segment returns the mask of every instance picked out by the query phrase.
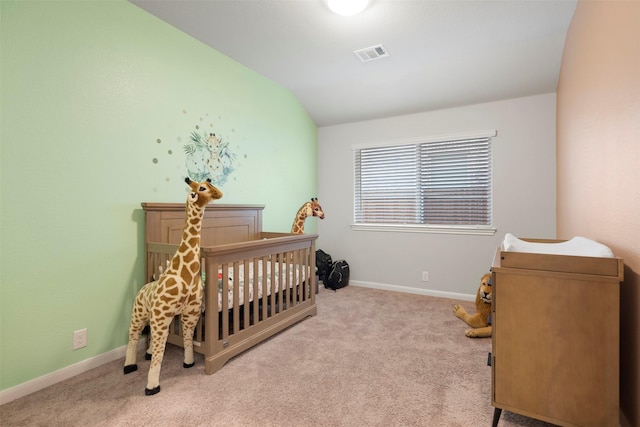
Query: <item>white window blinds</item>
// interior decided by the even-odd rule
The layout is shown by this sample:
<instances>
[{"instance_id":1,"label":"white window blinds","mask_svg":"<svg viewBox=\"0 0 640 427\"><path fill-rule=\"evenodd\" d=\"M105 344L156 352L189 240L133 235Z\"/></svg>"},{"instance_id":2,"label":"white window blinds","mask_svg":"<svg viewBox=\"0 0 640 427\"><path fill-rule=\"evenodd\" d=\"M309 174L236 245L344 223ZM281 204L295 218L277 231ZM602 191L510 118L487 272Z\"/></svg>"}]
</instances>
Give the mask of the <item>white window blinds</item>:
<instances>
[{"instance_id":1,"label":"white window blinds","mask_svg":"<svg viewBox=\"0 0 640 427\"><path fill-rule=\"evenodd\" d=\"M483 137L412 143L408 144L359 148L354 151L355 169L354 210L356 224L400 224L468 226L491 226L491 163L491 138Z\"/></svg>"}]
</instances>

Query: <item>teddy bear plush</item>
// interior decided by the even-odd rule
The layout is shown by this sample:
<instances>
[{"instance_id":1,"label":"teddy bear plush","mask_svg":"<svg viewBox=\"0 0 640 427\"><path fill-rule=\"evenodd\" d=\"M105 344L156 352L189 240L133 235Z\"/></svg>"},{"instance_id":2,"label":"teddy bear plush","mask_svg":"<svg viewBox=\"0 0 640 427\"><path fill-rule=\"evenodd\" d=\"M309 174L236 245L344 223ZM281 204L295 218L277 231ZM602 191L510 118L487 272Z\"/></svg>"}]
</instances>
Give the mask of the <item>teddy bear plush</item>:
<instances>
[{"instance_id":1,"label":"teddy bear plush","mask_svg":"<svg viewBox=\"0 0 640 427\"><path fill-rule=\"evenodd\" d=\"M476 313L472 315L466 312L464 308L457 304L453 304L453 311L454 315L462 320L472 328L465 331L465 336L473 338L490 337L492 333L492 327L489 321L491 310L491 302L492 294L491 281L492 275L488 273L482 277L475 301Z\"/></svg>"}]
</instances>

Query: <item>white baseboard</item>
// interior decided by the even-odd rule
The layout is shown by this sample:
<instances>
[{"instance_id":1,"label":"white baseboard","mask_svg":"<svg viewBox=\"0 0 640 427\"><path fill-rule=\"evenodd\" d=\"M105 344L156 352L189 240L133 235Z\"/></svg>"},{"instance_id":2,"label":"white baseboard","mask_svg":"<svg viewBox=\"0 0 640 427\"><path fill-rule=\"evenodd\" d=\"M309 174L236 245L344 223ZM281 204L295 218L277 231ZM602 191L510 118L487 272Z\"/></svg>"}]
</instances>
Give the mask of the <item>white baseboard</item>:
<instances>
[{"instance_id":1,"label":"white baseboard","mask_svg":"<svg viewBox=\"0 0 640 427\"><path fill-rule=\"evenodd\" d=\"M7 403L35 392L70 378L118 359L123 359L123 364L126 353L127 346L126 345L66 367L10 388L5 390L0 391L0 405ZM147 341L143 335L139 343L138 350L144 349Z\"/></svg>"},{"instance_id":2,"label":"white baseboard","mask_svg":"<svg viewBox=\"0 0 640 427\"><path fill-rule=\"evenodd\" d=\"M349 285L384 290L407 293L439 297L468 301L475 301L476 295L458 293L443 291L410 287L404 286L386 284L370 282L358 281L350 280Z\"/></svg>"}]
</instances>

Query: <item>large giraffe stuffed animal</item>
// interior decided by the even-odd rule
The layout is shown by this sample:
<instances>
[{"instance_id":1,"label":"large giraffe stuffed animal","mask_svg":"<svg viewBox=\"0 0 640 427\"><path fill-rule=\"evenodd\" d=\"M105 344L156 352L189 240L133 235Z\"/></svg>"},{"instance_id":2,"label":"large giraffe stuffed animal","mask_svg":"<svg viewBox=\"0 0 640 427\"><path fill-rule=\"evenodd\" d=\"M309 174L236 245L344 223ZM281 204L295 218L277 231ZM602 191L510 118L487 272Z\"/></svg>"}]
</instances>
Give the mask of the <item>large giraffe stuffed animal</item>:
<instances>
[{"instance_id":1,"label":"large giraffe stuffed animal","mask_svg":"<svg viewBox=\"0 0 640 427\"><path fill-rule=\"evenodd\" d=\"M304 234L304 225L305 221L308 216L315 216L321 219L324 219L324 213L319 203L317 198L311 198L311 201L306 203L301 206L296 215L296 217L292 226L291 231L292 234Z\"/></svg>"},{"instance_id":2,"label":"large giraffe stuffed animal","mask_svg":"<svg viewBox=\"0 0 640 427\"><path fill-rule=\"evenodd\" d=\"M169 323L179 314L183 332L184 358L183 366L188 369L194 365L193 346L193 333L201 312L203 292L200 271L200 239L202 220L206 205L212 200L222 198L222 192L211 184L210 180L198 183L186 178L185 180L192 190L188 195L186 205L186 218L181 241L178 248L166 270L159 276L158 280L146 284L137 295L133 306L129 331L129 340L124 367L124 375L137 370L136 357L138 342L143 329L148 322L151 333L151 345L146 355L151 361L145 394L152 395L160 392L159 377L167 339Z\"/></svg>"}]
</instances>

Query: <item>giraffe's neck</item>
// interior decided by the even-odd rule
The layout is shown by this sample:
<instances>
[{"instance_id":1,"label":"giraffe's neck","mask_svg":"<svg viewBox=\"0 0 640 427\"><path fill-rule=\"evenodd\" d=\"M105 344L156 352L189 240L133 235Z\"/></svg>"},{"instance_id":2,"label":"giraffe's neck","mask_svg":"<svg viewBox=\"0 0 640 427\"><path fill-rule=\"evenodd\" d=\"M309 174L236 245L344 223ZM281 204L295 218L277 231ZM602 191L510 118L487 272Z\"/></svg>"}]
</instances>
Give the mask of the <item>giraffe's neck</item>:
<instances>
[{"instance_id":1,"label":"giraffe's neck","mask_svg":"<svg viewBox=\"0 0 640 427\"><path fill-rule=\"evenodd\" d=\"M186 282L190 282L198 273L200 268L200 247L202 219L205 211L194 204L188 204L186 218L181 241L172 261L172 270L183 278Z\"/></svg>"},{"instance_id":2,"label":"giraffe's neck","mask_svg":"<svg viewBox=\"0 0 640 427\"><path fill-rule=\"evenodd\" d=\"M199 208L196 204L191 204L188 206L184 229L183 230L182 240L180 246L186 249L194 249L199 250L201 233L202 221L204 214L204 209Z\"/></svg>"},{"instance_id":3,"label":"giraffe's neck","mask_svg":"<svg viewBox=\"0 0 640 427\"><path fill-rule=\"evenodd\" d=\"M304 223L309 214L311 210L311 203L305 203L299 210L296 215L296 218L292 227L291 233L298 234L304 234Z\"/></svg>"}]
</instances>

